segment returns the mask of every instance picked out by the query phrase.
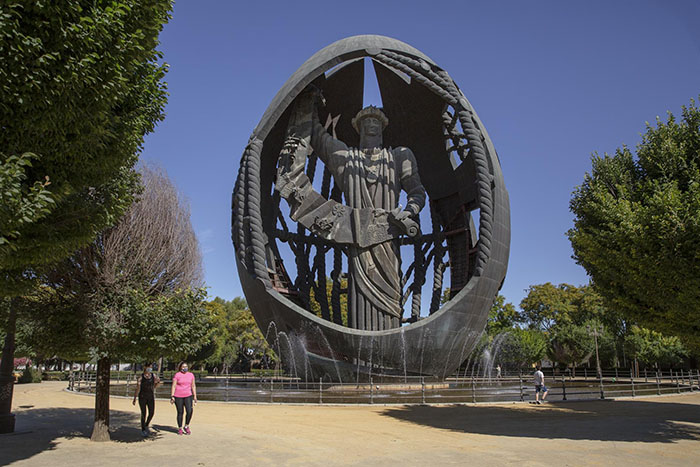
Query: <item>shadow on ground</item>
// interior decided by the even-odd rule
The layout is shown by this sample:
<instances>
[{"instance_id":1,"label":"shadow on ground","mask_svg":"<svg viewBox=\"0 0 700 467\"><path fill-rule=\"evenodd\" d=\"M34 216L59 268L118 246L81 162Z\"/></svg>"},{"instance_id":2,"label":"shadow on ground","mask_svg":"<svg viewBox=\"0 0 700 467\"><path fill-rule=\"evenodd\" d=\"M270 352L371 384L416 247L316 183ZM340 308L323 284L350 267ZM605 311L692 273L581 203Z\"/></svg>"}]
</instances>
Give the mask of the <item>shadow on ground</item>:
<instances>
[{"instance_id":1,"label":"shadow on ground","mask_svg":"<svg viewBox=\"0 0 700 467\"><path fill-rule=\"evenodd\" d=\"M152 428L158 432L168 432L176 434L178 433L178 429L173 426L159 425L152 425Z\"/></svg>"},{"instance_id":2,"label":"shadow on ground","mask_svg":"<svg viewBox=\"0 0 700 467\"><path fill-rule=\"evenodd\" d=\"M54 449L57 444L57 440L61 438L82 438L89 439L92 431L94 415L94 410L85 408L72 409L64 408L46 408L34 409L29 406L22 406L15 412L17 420L15 433L0 435L0 464L5 465L20 460L30 458L41 452ZM142 437L140 429L140 415L129 412L110 410L110 434L113 442L124 443L150 442L162 436L157 432L148 438ZM31 435L31 443L23 440L29 432Z\"/></svg>"},{"instance_id":3,"label":"shadow on ground","mask_svg":"<svg viewBox=\"0 0 700 467\"><path fill-rule=\"evenodd\" d=\"M541 406L515 405L511 407L495 406L406 406L384 410L382 415L425 426L473 434L553 439L588 440L630 442L669 443L681 440L700 440L700 405L664 402L616 400L612 401L582 402L560 402L548 403Z\"/></svg>"}]
</instances>

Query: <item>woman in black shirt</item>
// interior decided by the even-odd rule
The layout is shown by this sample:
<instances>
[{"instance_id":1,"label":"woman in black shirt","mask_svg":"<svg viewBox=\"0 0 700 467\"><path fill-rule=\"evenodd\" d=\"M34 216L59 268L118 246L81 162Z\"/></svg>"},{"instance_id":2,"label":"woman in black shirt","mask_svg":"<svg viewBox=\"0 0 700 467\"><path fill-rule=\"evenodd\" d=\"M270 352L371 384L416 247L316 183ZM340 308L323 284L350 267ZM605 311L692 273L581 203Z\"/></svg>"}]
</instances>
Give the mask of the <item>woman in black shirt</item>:
<instances>
[{"instance_id":1,"label":"woman in black shirt","mask_svg":"<svg viewBox=\"0 0 700 467\"><path fill-rule=\"evenodd\" d=\"M152 365L145 365L142 375L137 379L137 383L132 404L135 405L138 397L141 414L141 425L142 435L145 437L149 435L148 426L153 418L155 407L155 389L160 383L159 379L153 372ZM147 415L148 408L148 417Z\"/></svg>"}]
</instances>

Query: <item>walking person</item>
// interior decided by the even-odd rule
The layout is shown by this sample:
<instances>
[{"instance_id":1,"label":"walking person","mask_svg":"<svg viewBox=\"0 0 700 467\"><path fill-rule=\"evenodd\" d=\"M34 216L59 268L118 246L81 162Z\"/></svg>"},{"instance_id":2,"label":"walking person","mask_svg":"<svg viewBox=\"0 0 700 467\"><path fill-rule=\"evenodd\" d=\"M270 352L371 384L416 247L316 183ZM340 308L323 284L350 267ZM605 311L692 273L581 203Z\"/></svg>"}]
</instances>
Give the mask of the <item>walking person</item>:
<instances>
[{"instance_id":1,"label":"walking person","mask_svg":"<svg viewBox=\"0 0 700 467\"><path fill-rule=\"evenodd\" d=\"M541 365L537 364L536 370L534 374L535 394L535 403L539 405L544 402L548 392L548 390L544 382L544 375L541 369ZM539 397L541 392L542 394L541 401Z\"/></svg>"},{"instance_id":2,"label":"walking person","mask_svg":"<svg viewBox=\"0 0 700 467\"><path fill-rule=\"evenodd\" d=\"M196 387L194 374L188 371L189 368L187 362L181 362L178 366L178 372L173 376L171 392L171 404L175 404L177 411L178 435L187 434L192 434L189 426L193 413L193 404L196 405L197 401ZM185 420L183 425L183 412L186 412Z\"/></svg>"},{"instance_id":3,"label":"walking person","mask_svg":"<svg viewBox=\"0 0 700 467\"><path fill-rule=\"evenodd\" d=\"M500 364L499 363L496 367L496 377L497 379L501 379L502 375L502 372Z\"/></svg>"},{"instance_id":4,"label":"walking person","mask_svg":"<svg viewBox=\"0 0 700 467\"><path fill-rule=\"evenodd\" d=\"M154 415L155 405L155 390L160 383L160 379L153 373L153 366L150 364L145 364L142 375L137 380L132 404L135 405L138 397L139 406L141 413L141 431L143 436L147 437L149 433L148 427Z\"/></svg>"}]
</instances>

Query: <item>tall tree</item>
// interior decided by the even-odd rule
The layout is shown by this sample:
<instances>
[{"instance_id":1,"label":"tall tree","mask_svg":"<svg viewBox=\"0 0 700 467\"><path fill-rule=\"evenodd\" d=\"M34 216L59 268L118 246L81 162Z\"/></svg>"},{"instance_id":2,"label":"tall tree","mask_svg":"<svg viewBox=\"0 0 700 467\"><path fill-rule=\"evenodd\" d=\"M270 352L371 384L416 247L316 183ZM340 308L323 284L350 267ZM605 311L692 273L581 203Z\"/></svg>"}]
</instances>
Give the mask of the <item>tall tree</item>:
<instances>
[{"instance_id":1,"label":"tall tree","mask_svg":"<svg viewBox=\"0 0 700 467\"><path fill-rule=\"evenodd\" d=\"M552 361L565 365L572 365L575 374L576 366L595 357L595 341L590 331L594 328L601 329L600 321L592 320L583 323L568 322L554 326L549 334L550 342L549 354ZM598 345L600 360L603 366L616 364L617 355L615 337L607 328L603 327L603 332L598 335Z\"/></svg>"},{"instance_id":2,"label":"tall tree","mask_svg":"<svg viewBox=\"0 0 700 467\"><path fill-rule=\"evenodd\" d=\"M246 371L250 366L252 359L265 357L274 358L272 351L256 323L245 300L239 297L229 301L217 297L207 304L213 317L214 327L212 334L211 348L205 360L209 364L216 367L222 366L222 372L227 373L232 370L237 371Z\"/></svg>"},{"instance_id":3,"label":"tall tree","mask_svg":"<svg viewBox=\"0 0 700 467\"><path fill-rule=\"evenodd\" d=\"M657 119L656 127L647 124L646 132L634 155L627 147L618 148L614 155L592 156L592 171L586 174L582 185L575 189L569 206L575 215L574 226L568 233L576 261L584 267L592 278L599 292L612 308L619 310L634 322L665 334L678 335L697 349L700 344L700 111L692 100L690 105L682 109L682 119L679 123L670 112L666 124Z\"/></svg>"},{"instance_id":4,"label":"tall tree","mask_svg":"<svg viewBox=\"0 0 700 467\"><path fill-rule=\"evenodd\" d=\"M523 322L523 316L519 313L517 311L512 303L506 302L506 298L502 295L498 294L495 299L493 304L489 312L487 320L486 331L488 335L496 335L500 333L509 331L515 327L518 324Z\"/></svg>"},{"instance_id":5,"label":"tall tree","mask_svg":"<svg viewBox=\"0 0 700 467\"><path fill-rule=\"evenodd\" d=\"M673 336L666 336L654 331L636 326L633 326L630 333L625 338L625 348L631 358L645 366L653 366L658 368L660 366L672 366L681 362L688 352L677 337Z\"/></svg>"},{"instance_id":6,"label":"tall tree","mask_svg":"<svg viewBox=\"0 0 700 467\"><path fill-rule=\"evenodd\" d=\"M627 326L626 322L619 313L607 307L603 299L592 285L576 286L565 284L554 285L550 283L529 286L528 294L521 302L522 318L528 327L544 331L550 344L548 352L552 360L559 363L575 366L591 357L593 339L588 335L587 326L594 324L598 326L603 325L605 330L604 335L599 339L601 360L606 364L617 364Z\"/></svg>"},{"instance_id":7,"label":"tall tree","mask_svg":"<svg viewBox=\"0 0 700 467\"><path fill-rule=\"evenodd\" d=\"M0 296L14 297L27 292L36 282L39 269L65 257L94 239L96 234L113 223L128 207L138 186L138 178L132 170L146 134L162 119L167 96L163 79L166 69L156 49L159 34L171 11L171 0L136 1L90 0L67 0L40 2L20 1L0 3L0 114L3 120L0 135ZM14 431L14 416L10 413L12 396L12 366L17 313L12 306L5 325L6 334L0 371L0 432Z\"/></svg>"},{"instance_id":8,"label":"tall tree","mask_svg":"<svg viewBox=\"0 0 700 467\"><path fill-rule=\"evenodd\" d=\"M554 285L548 282L544 284L533 285L528 288L526 297L520 303L524 321L532 328L548 331L555 325L572 322L577 311L577 303L580 293L579 288L569 284Z\"/></svg>"},{"instance_id":9,"label":"tall tree","mask_svg":"<svg viewBox=\"0 0 700 467\"><path fill-rule=\"evenodd\" d=\"M547 355L548 343L544 333L537 329L522 329L517 327L510 330L505 336L501 344L498 360L504 367L514 369L522 369L540 361Z\"/></svg>"},{"instance_id":10,"label":"tall tree","mask_svg":"<svg viewBox=\"0 0 700 467\"><path fill-rule=\"evenodd\" d=\"M209 337L208 313L203 304L204 293L196 289L202 284L201 254L190 220L188 208L164 173L146 168L142 168L143 192L117 224L101 233L94 242L52 268L42 276L43 282L55 290L57 298L84 319L85 326L82 335L97 361L96 408L92 440L109 440L109 370L113 359L137 356L154 358L160 355L175 354L181 357L196 352Z\"/></svg>"}]
</instances>

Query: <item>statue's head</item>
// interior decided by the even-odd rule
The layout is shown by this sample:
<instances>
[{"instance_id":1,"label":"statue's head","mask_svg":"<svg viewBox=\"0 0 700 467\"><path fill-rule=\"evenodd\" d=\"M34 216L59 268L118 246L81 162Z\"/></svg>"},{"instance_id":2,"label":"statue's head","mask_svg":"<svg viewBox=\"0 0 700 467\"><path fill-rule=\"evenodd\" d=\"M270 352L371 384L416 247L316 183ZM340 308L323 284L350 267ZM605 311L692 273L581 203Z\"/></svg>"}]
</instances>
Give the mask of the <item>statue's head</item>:
<instances>
[{"instance_id":1,"label":"statue's head","mask_svg":"<svg viewBox=\"0 0 700 467\"><path fill-rule=\"evenodd\" d=\"M368 106L358 112L351 122L354 128L361 136L365 135L370 136L380 136L388 124L388 119L381 109L375 106Z\"/></svg>"}]
</instances>

